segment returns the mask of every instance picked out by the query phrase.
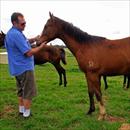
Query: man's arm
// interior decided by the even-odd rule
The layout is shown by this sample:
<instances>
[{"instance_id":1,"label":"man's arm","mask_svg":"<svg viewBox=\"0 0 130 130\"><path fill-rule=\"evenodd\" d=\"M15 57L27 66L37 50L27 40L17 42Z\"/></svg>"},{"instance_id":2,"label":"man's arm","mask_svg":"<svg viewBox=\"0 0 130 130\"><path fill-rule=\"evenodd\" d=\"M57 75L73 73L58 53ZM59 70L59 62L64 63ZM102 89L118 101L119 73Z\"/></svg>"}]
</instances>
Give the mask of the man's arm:
<instances>
[{"instance_id":1,"label":"man's arm","mask_svg":"<svg viewBox=\"0 0 130 130\"><path fill-rule=\"evenodd\" d=\"M42 50L42 47L43 49L46 45L46 42L43 43L39 46L35 48L33 48L27 52L24 54L29 57L35 54L41 50Z\"/></svg>"}]
</instances>

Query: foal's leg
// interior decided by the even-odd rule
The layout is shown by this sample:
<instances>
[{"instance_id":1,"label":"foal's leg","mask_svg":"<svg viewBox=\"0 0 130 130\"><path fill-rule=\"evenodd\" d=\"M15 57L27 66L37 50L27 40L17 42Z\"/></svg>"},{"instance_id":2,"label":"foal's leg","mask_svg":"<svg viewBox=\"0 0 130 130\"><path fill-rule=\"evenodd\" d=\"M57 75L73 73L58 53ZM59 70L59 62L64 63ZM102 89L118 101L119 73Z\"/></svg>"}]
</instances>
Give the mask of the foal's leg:
<instances>
[{"instance_id":1,"label":"foal's leg","mask_svg":"<svg viewBox=\"0 0 130 130\"><path fill-rule=\"evenodd\" d=\"M60 79L59 85L62 85L62 74L64 78L64 86L65 88L67 83L66 76L66 72L64 68L59 64L61 63L55 63L54 65L57 71L58 71L59 77L59 81Z\"/></svg>"},{"instance_id":2,"label":"foal's leg","mask_svg":"<svg viewBox=\"0 0 130 130\"><path fill-rule=\"evenodd\" d=\"M61 73L60 68L58 64L57 63L53 63L53 64L57 71L59 75L59 85L62 85L62 71Z\"/></svg>"},{"instance_id":3,"label":"foal's leg","mask_svg":"<svg viewBox=\"0 0 130 130\"><path fill-rule=\"evenodd\" d=\"M60 65L60 61L59 64L56 66L58 67L58 71L60 71L61 77L62 78L62 74L63 76L64 82L64 86L65 88L67 84L66 75L66 70ZM62 80L62 79L59 80L63 81Z\"/></svg>"},{"instance_id":4,"label":"foal's leg","mask_svg":"<svg viewBox=\"0 0 130 130\"><path fill-rule=\"evenodd\" d=\"M66 71L63 67L63 72L64 82L64 86L65 88L67 84L66 75Z\"/></svg>"}]
</instances>

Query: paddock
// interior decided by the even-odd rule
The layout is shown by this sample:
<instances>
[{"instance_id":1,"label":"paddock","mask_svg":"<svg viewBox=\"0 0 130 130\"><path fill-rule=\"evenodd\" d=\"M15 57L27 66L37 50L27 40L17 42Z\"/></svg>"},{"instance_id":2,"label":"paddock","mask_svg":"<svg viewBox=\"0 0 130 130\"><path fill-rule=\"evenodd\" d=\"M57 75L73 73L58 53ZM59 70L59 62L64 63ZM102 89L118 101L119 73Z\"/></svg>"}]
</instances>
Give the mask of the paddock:
<instances>
[{"instance_id":1,"label":"paddock","mask_svg":"<svg viewBox=\"0 0 130 130\"><path fill-rule=\"evenodd\" d=\"M7 126L15 130L14 126L20 127L24 129L28 128L33 130L42 128L47 130L54 129L58 129L60 128L64 130L68 129L73 130L78 129L76 128L87 130L91 129L92 130L96 130L96 128L100 129L109 130L109 129L118 130L122 124L126 123L130 123L129 121L130 117L130 108L129 104L130 100L130 90L127 91L122 88L122 84L123 80L122 76L112 77L108 78L108 82L109 88L106 90L104 90L104 83L102 80L102 87L101 87L103 95L103 99L107 108L108 118L104 121L97 121L98 112L90 116L85 115L86 109L84 108L89 106L89 100L87 95L86 97L86 87L85 82L86 84L85 78L83 74L78 67L78 65L74 57L67 48L67 55L66 59L68 64L65 66L68 80L68 84L66 88L58 85L57 80L58 76L55 69L52 65L48 63L41 66L36 65L35 69L35 73L38 93L37 97L33 99L33 104L32 108L33 116L27 120L28 124L24 123L26 121L21 117L17 117L17 99L16 90L15 79L9 75L8 68L8 64L0 64L0 82L1 102L0 113L3 125L11 124ZM98 109L98 105L96 101L96 109Z\"/></svg>"}]
</instances>

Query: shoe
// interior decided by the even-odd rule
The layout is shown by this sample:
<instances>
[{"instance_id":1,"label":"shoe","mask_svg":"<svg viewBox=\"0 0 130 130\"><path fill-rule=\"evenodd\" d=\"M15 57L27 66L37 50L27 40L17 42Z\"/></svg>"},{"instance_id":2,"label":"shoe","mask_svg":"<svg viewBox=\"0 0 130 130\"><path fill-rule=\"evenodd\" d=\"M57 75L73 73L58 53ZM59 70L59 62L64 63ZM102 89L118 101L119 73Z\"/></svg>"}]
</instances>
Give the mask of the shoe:
<instances>
[{"instance_id":1,"label":"shoe","mask_svg":"<svg viewBox=\"0 0 130 130\"><path fill-rule=\"evenodd\" d=\"M27 118L28 117L31 115L30 110L25 110L23 114L23 117Z\"/></svg>"},{"instance_id":2,"label":"shoe","mask_svg":"<svg viewBox=\"0 0 130 130\"><path fill-rule=\"evenodd\" d=\"M31 113L28 117L23 116L24 119L29 119L33 116L32 115Z\"/></svg>"}]
</instances>

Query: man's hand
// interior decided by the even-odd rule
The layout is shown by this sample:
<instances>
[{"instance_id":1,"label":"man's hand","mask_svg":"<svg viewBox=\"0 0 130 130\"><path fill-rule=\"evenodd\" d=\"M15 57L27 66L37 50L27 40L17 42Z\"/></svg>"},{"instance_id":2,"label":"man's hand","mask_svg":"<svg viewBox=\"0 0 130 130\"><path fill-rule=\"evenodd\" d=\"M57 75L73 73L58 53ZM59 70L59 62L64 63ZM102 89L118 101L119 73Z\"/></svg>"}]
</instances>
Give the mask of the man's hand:
<instances>
[{"instance_id":1,"label":"man's hand","mask_svg":"<svg viewBox=\"0 0 130 130\"><path fill-rule=\"evenodd\" d=\"M36 35L38 36L34 37L36 43L39 39L40 37L40 35Z\"/></svg>"},{"instance_id":2,"label":"man's hand","mask_svg":"<svg viewBox=\"0 0 130 130\"><path fill-rule=\"evenodd\" d=\"M47 42L46 41L42 43L41 42L40 46L33 48L24 54L29 57L33 55L34 55L41 50L43 49L41 48L44 48L46 46Z\"/></svg>"},{"instance_id":3,"label":"man's hand","mask_svg":"<svg viewBox=\"0 0 130 130\"><path fill-rule=\"evenodd\" d=\"M44 48L46 46L47 42L46 41L42 43L41 43L39 47Z\"/></svg>"},{"instance_id":4,"label":"man's hand","mask_svg":"<svg viewBox=\"0 0 130 130\"><path fill-rule=\"evenodd\" d=\"M30 43L33 43L38 41L40 36L41 35L37 35L36 37L28 39Z\"/></svg>"}]
</instances>

